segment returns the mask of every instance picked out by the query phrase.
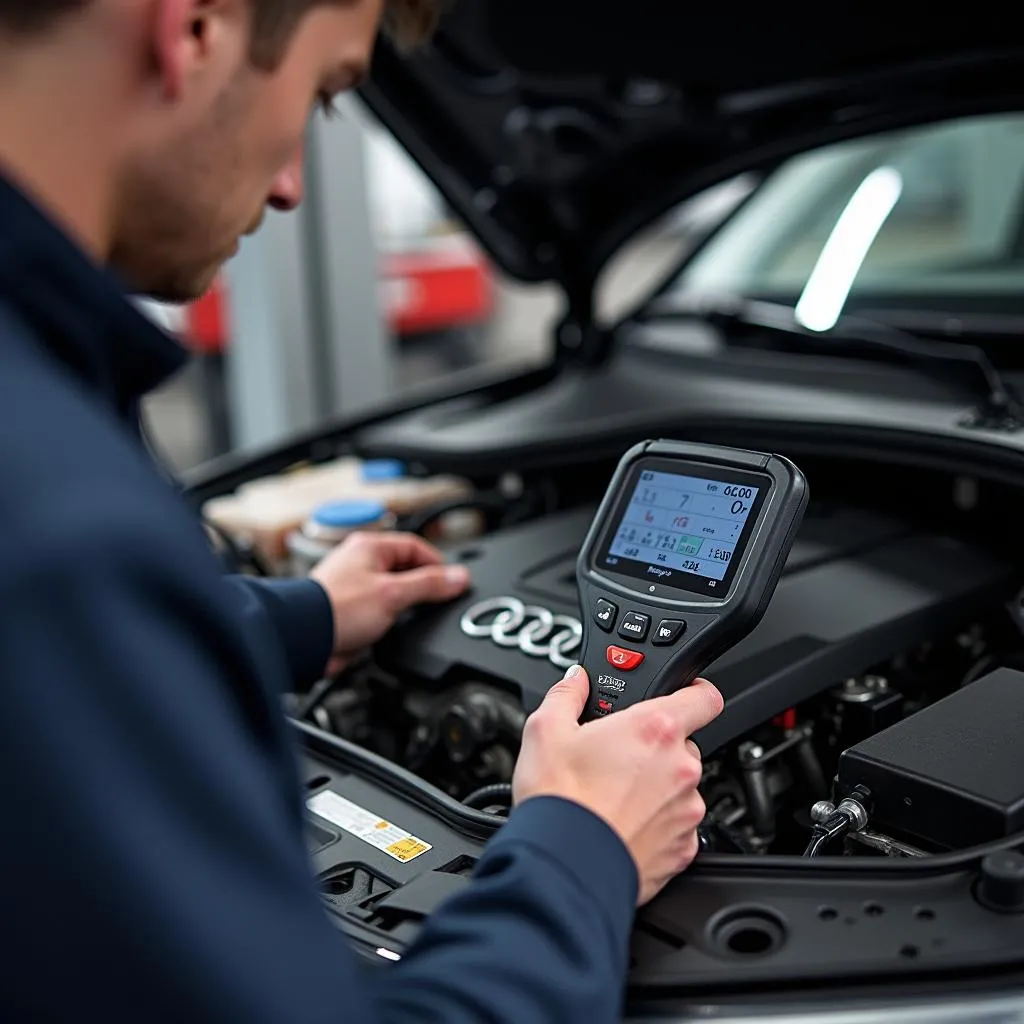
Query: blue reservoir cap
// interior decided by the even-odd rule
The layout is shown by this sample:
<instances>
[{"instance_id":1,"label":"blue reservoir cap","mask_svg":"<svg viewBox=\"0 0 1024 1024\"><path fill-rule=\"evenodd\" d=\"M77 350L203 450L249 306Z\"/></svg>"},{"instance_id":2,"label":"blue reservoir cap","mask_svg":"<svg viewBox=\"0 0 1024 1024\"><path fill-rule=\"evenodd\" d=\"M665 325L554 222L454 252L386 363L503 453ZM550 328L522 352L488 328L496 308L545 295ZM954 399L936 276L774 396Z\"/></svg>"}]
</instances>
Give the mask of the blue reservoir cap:
<instances>
[{"instance_id":1,"label":"blue reservoir cap","mask_svg":"<svg viewBox=\"0 0 1024 1024\"><path fill-rule=\"evenodd\" d=\"M334 502L317 508L313 513L311 518L318 525L328 528L353 528L377 522L386 514L386 507L379 502L365 501Z\"/></svg>"},{"instance_id":2,"label":"blue reservoir cap","mask_svg":"<svg viewBox=\"0 0 1024 1024\"><path fill-rule=\"evenodd\" d=\"M395 459L377 459L364 462L362 469L362 477L364 481L384 481L404 477L406 470L404 463Z\"/></svg>"}]
</instances>

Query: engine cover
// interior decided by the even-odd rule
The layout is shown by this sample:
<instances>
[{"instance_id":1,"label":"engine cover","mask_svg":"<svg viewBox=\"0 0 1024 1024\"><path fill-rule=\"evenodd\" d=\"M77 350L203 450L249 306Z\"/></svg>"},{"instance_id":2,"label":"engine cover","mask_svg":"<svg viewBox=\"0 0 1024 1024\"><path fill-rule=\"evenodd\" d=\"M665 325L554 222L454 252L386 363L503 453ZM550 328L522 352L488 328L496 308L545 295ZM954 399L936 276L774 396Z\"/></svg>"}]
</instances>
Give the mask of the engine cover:
<instances>
[{"instance_id":1,"label":"engine cover","mask_svg":"<svg viewBox=\"0 0 1024 1024\"><path fill-rule=\"evenodd\" d=\"M844 679L862 673L960 623L1010 587L1010 570L984 553L947 537L915 532L902 523L854 510L817 511L809 509L769 609L751 634L706 670L727 700L724 714L696 737L706 754ZM574 572L577 554L595 510L588 508L557 514L491 535L456 553L473 570L473 592L448 606L421 609L405 619L378 645L377 662L390 672L414 676L421 684L440 687L476 680L503 685L519 696L527 713L534 710L577 653L581 620Z\"/></svg>"}]
</instances>

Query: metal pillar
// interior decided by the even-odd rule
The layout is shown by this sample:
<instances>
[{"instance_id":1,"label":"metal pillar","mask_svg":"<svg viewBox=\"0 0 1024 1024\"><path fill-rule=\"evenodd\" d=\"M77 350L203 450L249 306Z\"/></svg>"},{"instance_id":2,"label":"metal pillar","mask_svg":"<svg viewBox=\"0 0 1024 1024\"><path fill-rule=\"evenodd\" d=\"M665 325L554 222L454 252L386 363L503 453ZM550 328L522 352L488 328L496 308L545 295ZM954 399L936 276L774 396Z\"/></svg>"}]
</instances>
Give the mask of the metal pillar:
<instances>
[{"instance_id":1,"label":"metal pillar","mask_svg":"<svg viewBox=\"0 0 1024 1024\"><path fill-rule=\"evenodd\" d=\"M293 214L269 213L258 234L244 240L240 253L227 267L227 297L232 334L225 370L234 448L245 450L270 444L341 415L360 411L386 398L392 388L390 340L383 327L378 297L377 254L366 191L366 142L356 117L337 120L314 119L310 129L306 157L307 179L303 206Z\"/></svg>"},{"instance_id":2,"label":"metal pillar","mask_svg":"<svg viewBox=\"0 0 1024 1024\"><path fill-rule=\"evenodd\" d=\"M394 391L393 341L383 322L378 255L368 188L368 142L363 111L354 97L343 97L335 103L342 119L328 121L317 117L311 129L306 169L309 202L306 211L311 251L307 276L312 291L318 326L325 341L327 393L323 396L330 414L361 412L375 405Z\"/></svg>"}]
</instances>

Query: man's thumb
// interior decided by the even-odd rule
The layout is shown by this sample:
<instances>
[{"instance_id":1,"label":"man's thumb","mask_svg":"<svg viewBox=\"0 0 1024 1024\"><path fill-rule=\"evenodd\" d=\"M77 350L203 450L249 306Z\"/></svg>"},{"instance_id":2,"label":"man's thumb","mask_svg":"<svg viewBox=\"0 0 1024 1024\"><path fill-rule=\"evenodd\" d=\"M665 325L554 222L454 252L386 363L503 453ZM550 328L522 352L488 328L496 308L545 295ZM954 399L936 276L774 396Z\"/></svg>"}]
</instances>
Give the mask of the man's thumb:
<instances>
[{"instance_id":1,"label":"man's thumb","mask_svg":"<svg viewBox=\"0 0 1024 1024\"><path fill-rule=\"evenodd\" d=\"M564 677L549 690L544 701L544 705L555 717L577 721L582 713L589 695L589 683L587 673L582 666L576 665L569 669Z\"/></svg>"}]
</instances>

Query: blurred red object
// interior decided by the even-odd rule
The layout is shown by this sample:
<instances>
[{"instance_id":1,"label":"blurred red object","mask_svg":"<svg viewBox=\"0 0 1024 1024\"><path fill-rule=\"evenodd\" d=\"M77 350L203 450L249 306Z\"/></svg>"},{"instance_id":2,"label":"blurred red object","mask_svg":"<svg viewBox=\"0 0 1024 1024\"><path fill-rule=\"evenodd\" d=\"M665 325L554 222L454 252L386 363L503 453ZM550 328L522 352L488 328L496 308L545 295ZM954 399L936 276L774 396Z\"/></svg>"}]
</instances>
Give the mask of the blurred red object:
<instances>
[{"instance_id":1,"label":"blurred red object","mask_svg":"<svg viewBox=\"0 0 1024 1024\"><path fill-rule=\"evenodd\" d=\"M475 245L455 236L436 240L417 251L401 251L385 254L382 267L384 312L391 332L400 336L467 326L487 321L492 312L494 303L492 271L488 262Z\"/></svg>"},{"instance_id":2,"label":"blurred red object","mask_svg":"<svg viewBox=\"0 0 1024 1024\"><path fill-rule=\"evenodd\" d=\"M186 307L183 334L183 341L194 353L202 355L221 355L227 347L230 336L226 295L223 277L219 275L208 292L200 299Z\"/></svg>"},{"instance_id":3,"label":"blurred red object","mask_svg":"<svg viewBox=\"0 0 1024 1024\"><path fill-rule=\"evenodd\" d=\"M391 333L401 336L468 326L486 321L493 311L494 301L493 275L489 262L476 246L456 236L432 240L420 249L385 253L382 258L382 303L384 315ZM202 355L221 355L229 345L231 336L224 278L219 275L205 296L186 307L182 340L194 353Z\"/></svg>"}]
</instances>

